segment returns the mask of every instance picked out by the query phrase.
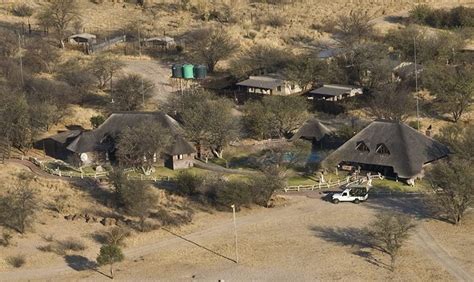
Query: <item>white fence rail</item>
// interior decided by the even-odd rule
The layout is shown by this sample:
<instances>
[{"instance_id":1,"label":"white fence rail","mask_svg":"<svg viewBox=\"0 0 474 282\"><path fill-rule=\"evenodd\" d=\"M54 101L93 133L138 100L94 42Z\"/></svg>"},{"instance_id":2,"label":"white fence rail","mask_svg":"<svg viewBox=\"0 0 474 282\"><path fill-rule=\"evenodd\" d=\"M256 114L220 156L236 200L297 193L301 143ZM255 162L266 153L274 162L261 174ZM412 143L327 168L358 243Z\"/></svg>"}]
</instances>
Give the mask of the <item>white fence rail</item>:
<instances>
[{"instance_id":1,"label":"white fence rail","mask_svg":"<svg viewBox=\"0 0 474 282\"><path fill-rule=\"evenodd\" d=\"M352 180L349 176L344 180L340 180L333 182L320 182L316 184L312 185L300 185L288 186L284 188L284 192L297 191L311 191L315 190L326 189L337 188L343 186L348 186L356 184L360 184L366 182L370 185L372 179L383 179L383 175L382 177L379 173L378 175L370 175Z\"/></svg>"}]
</instances>

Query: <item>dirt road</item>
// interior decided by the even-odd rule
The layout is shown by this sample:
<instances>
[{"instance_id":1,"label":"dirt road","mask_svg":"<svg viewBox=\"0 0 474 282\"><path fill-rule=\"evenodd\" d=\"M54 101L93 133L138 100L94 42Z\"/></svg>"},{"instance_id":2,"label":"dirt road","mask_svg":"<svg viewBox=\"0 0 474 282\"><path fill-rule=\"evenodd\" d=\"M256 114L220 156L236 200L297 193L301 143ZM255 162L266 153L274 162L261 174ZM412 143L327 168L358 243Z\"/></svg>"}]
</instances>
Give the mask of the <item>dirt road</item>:
<instances>
[{"instance_id":1,"label":"dirt road","mask_svg":"<svg viewBox=\"0 0 474 282\"><path fill-rule=\"evenodd\" d=\"M474 275L470 274L457 263L436 241L430 233L423 226L420 226L416 235L416 239L419 245L424 249L426 254L434 261L438 263L459 281L474 281Z\"/></svg>"},{"instance_id":2,"label":"dirt road","mask_svg":"<svg viewBox=\"0 0 474 282\"><path fill-rule=\"evenodd\" d=\"M149 80L155 84L153 100L158 103L166 101L170 94L173 90L170 84L170 74L171 72L169 67L155 60L149 59L130 59L122 61L125 63L124 72L128 74L138 74Z\"/></svg>"},{"instance_id":3,"label":"dirt road","mask_svg":"<svg viewBox=\"0 0 474 282\"><path fill-rule=\"evenodd\" d=\"M234 256L231 213L217 219L209 218L198 223L199 228L189 233L178 231L174 235L164 230L158 231L164 236L161 240L130 247L125 250L126 262L122 263L118 272L119 277L123 279L156 279L175 280L192 279L192 275L198 279L211 280L215 279L236 280L283 280L287 279L308 280L342 279L356 275L359 280L377 280L389 278L391 273L382 267L373 267L374 261L381 265L385 257L381 254L374 253L372 261L353 251L351 245L354 228L363 227L371 220L380 207L389 207L393 202L382 199L374 199L370 205L362 204L333 205L322 200L296 196L292 196L294 200L291 204L271 209L262 209L237 215L241 260L238 265L233 262ZM407 248L400 261L400 280L451 280L455 278L459 280L472 281L472 276L458 265L434 240L424 229L420 228L420 232ZM40 279L75 279L97 280L106 279L102 274L90 271L74 271L82 267L65 263L43 268L19 270L0 273L0 281ZM354 275L353 269L365 269ZM94 261L94 257L89 257L89 262ZM411 266L417 263L417 269ZM434 260L426 259L426 255Z\"/></svg>"}]
</instances>

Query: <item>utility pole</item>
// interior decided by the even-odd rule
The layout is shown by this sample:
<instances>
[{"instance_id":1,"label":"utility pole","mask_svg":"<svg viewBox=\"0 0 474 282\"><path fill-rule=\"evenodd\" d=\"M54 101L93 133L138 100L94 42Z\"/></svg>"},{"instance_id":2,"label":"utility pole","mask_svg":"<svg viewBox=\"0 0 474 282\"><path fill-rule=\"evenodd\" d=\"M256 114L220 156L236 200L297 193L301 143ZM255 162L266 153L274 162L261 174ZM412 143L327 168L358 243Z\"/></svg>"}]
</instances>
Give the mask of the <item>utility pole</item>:
<instances>
[{"instance_id":1,"label":"utility pole","mask_svg":"<svg viewBox=\"0 0 474 282\"><path fill-rule=\"evenodd\" d=\"M19 52L20 69L21 81L21 85L24 86L23 68L22 58L21 43L21 36L22 35L18 34L18 38Z\"/></svg>"},{"instance_id":2,"label":"utility pole","mask_svg":"<svg viewBox=\"0 0 474 282\"><path fill-rule=\"evenodd\" d=\"M140 31L140 22L137 28L138 34L139 53L140 58L141 56L141 46Z\"/></svg>"},{"instance_id":3,"label":"utility pole","mask_svg":"<svg viewBox=\"0 0 474 282\"><path fill-rule=\"evenodd\" d=\"M415 78L416 104L416 110L417 126L417 130L420 130L419 111L419 106L418 87L418 82L417 63L417 58L416 41L416 37L413 38L414 46L414 62Z\"/></svg>"},{"instance_id":4,"label":"utility pole","mask_svg":"<svg viewBox=\"0 0 474 282\"><path fill-rule=\"evenodd\" d=\"M238 247L237 242L238 244L237 237L236 221L236 217L235 206L234 203L231 207L233 211L233 216L234 230L235 248L235 263L238 263L239 259L238 252Z\"/></svg>"},{"instance_id":5,"label":"utility pole","mask_svg":"<svg viewBox=\"0 0 474 282\"><path fill-rule=\"evenodd\" d=\"M145 92L143 80L143 77L141 77L141 83L142 99L142 106L145 107L145 94L144 96Z\"/></svg>"}]
</instances>

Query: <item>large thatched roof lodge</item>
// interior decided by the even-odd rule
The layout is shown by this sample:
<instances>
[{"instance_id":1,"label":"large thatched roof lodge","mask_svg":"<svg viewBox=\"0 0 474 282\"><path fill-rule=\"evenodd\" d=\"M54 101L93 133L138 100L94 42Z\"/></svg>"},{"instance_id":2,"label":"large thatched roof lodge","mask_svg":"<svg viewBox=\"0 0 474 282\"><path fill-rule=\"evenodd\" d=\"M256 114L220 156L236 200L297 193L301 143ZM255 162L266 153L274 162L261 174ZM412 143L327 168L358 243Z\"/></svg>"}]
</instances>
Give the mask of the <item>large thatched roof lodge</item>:
<instances>
[{"instance_id":1,"label":"large thatched roof lodge","mask_svg":"<svg viewBox=\"0 0 474 282\"><path fill-rule=\"evenodd\" d=\"M389 177L393 177L410 180L414 180L423 176L423 168L432 162L448 156L450 152L448 147L403 123L391 121L378 120L373 122L341 146L328 157L331 161L336 163L341 167L348 167L359 168L366 171L377 172Z\"/></svg>"}]
</instances>

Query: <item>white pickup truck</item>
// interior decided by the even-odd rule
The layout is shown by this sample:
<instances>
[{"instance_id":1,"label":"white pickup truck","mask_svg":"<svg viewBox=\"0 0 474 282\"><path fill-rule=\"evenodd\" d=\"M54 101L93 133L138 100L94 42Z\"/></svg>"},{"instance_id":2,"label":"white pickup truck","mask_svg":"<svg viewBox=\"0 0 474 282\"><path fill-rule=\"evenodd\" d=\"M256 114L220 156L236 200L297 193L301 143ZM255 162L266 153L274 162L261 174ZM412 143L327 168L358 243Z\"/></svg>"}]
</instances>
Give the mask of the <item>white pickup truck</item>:
<instances>
[{"instance_id":1,"label":"white pickup truck","mask_svg":"<svg viewBox=\"0 0 474 282\"><path fill-rule=\"evenodd\" d=\"M336 204L340 202L352 202L357 204L368 199L368 188L364 186L353 186L346 189L341 193L336 193L332 195L332 202Z\"/></svg>"}]
</instances>

